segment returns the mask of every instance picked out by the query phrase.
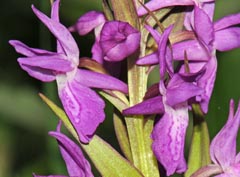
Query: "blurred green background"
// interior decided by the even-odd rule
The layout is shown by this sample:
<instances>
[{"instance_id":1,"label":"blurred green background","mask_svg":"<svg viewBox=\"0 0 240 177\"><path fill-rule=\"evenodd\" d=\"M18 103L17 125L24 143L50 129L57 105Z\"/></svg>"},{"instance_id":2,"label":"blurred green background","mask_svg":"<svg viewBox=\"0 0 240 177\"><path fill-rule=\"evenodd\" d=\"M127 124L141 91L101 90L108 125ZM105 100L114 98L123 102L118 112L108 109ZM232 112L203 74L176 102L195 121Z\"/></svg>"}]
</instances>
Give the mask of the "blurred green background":
<instances>
[{"instance_id":1,"label":"blurred green background","mask_svg":"<svg viewBox=\"0 0 240 177\"><path fill-rule=\"evenodd\" d=\"M57 122L54 115L39 97L37 93L42 92L52 99L57 100L55 93L55 84L51 83L43 84L27 75L26 72L22 71L16 61L18 55L8 43L9 39L18 39L30 46L38 48L54 49L54 45L50 42L52 37L49 33L46 28L42 26L32 12L31 7L33 3L36 7L49 14L50 10L49 0L11 0L5 1L1 0L0 4L0 77L1 81L0 86L0 177L23 177L30 176L34 172L38 174L66 174L64 164L59 154L55 140L47 135L47 131L54 130ZM211 138L218 132L225 122L228 114L228 106L230 98L234 98L237 105L240 94L240 48L232 51L223 53L217 53L218 57L218 67L217 78L207 118L209 125L210 134ZM91 0L87 2L79 0L62 0L60 15L61 21L67 26L72 25L80 15L89 10L100 9L100 5L101 1ZM216 13L215 18L217 19L231 13L236 13L240 11L240 4L238 0L219 1L216 2ZM99 128L98 133L108 141L112 141L115 137L112 127L112 117L109 113L105 122ZM93 39L90 34L84 39L76 35L74 35L79 43L82 57L89 55L90 49ZM107 107L111 110L111 105Z\"/></svg>"}]
</instances>

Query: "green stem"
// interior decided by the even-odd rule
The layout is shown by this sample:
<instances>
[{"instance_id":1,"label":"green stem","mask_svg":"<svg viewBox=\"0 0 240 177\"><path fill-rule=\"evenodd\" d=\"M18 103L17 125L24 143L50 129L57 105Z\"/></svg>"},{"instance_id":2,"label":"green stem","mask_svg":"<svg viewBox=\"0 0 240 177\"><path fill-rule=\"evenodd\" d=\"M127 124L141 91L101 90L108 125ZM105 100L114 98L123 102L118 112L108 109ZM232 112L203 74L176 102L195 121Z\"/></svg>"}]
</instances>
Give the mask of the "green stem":
<instances>
[{"instance_id":1,"label":"green stem","mask_svg":"<svg viewBox=\"0 0 240 177\"><path fill-rule=\"evenodd\" d=\"M190 177L194 172L202 167L207 165L211 163L209 149L209 142L210 144L208 129L206 121L205 121L203 112L202 112L200 107L197 103L192 105L193 111L193 131L189 155L188 164L188 169L184 176L186 177Z\"/></svg>"},{"instance_id":2,"label":"green stem","mask_svg":"<svg viewBox=\"0 0 240 177\"><path fill-rule=\"evenodd\" d=\"M158 177L159 175L157 163L156 159L153 154L151 147L152 141L150 136L153 126L154 119L144 119L143 116L135 116L133 117L127 117L125 118L128 134L132 155L134 166L138 168L142 172L145 177ZM147 83L147 67L142 67L135 65L136 60L139 56L139 52L128 58L128 76L129 98L130 106L134 105L142 101L146 91ZM141 27L134 5L134 2L130 0L111 0L111 4L113 9L115 19L127 22L140 31ZM145 44L140 46L140 55L145 55Z\"/></svg>"}]
</instances>

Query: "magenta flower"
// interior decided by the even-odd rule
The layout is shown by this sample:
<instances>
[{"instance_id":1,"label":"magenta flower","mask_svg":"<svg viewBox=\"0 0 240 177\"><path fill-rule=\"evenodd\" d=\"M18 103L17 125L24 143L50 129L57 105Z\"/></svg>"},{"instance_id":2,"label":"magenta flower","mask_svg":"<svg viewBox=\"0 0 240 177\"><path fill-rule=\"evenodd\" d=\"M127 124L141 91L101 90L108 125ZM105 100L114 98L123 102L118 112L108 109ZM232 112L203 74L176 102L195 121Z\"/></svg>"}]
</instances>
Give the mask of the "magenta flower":
<instances>
[{"instance_id":1,"label":"magenta flower","mask_svg":"<svg viewBox=\"0 0 240 177\"><path fill-rule=\"evenodd\" d=\"M139 47L140 43L140 32L135 29L129 24L125 22L117 21L111 21L105 23L101 32L100 39L100 45L103 51L104 57L105 60L110 61L120 61L124 59L135 52Z\"/></svg>"},{"instance_id":2,"label":"magenta flower","mask_svg":"<svg viewBox=\"0 0 240 177\"><path fill-rule=\"evenodd\" d=\"M212 141L210 147L210 152L211 158L214 164L218 165L222 168L223 172L223 173L216 176L217 177L235 177L239 176L240 172L240 153L236 154L236 140L240 123L240 103L234 116L234 102L232 99L230 102L229 114L228 119L225 125L215 137Z\"/></svg>"},{"instance_id":3,"label":"magenta flower","mask_svg":"<svg viewBox=\"0 0 240 177\"><path fill-rule=\"evenodd\" d=\"M36 15L52 33L57 38L57 52L51 52L44 50L31 48L20 42L15 40L10 41L10 43L16 50L19 53L27 57L20 57L18 61L23 70L25 70L31 76L44 82L49 82L55 80L57 81L58 93L64 108L79 136L81 142L87 143L92 137L97 127L105 118L104 108L105 104L103 100L97 95L95 91L91 90L90 87L103 89L118 90L127 94L127 85L124 83L110 76L82 69L78 69L79 59L79 50L77 44L68 30L68 29L59 22L58 12L60 0L58 0L53 3L52 10L52 18L48 17L34 7L32 6L33 11Z\"/></svg>"},{"instance_id":4,"label":"magenta flower","mask_svg":"<svg viewBox=\"0 0 240 177\"><path fill-rule=\"evenodd\" d=\"M214 2L216 0L150 0L150 1L145 4L145 5L149 10L154 11L162 8L174 6L194 6L195 4L201 7L202 3ZM138 15L141 16L148 13L144 7L140 7L138 10Z\"/></svg>"},{"instance_id":5,"label":"magenta flower","mask_svg":"<svg viewBox=\"0 0 240 177\"><path fill-rule=\"evenodd\" d=\"M75 25L69 28L71 32L72 31L77 31L81 35L85 35L90 32L94 29L96 39L94 44L92 48L93 59L94 59L100 63L103 63L103 59L104 60L112 62L120 61L124 59L128 56L135 52L139 48L140 42L140 32L135 29L129 24L125 22L117 21L106 21L106 19L102 13L94 11L90 11L79 18Z\"/></svg>"},{"instance_id":6,"label":"magenta flower","mask_svg":"<svg viewBox=\"0 0 240 177\"><path fill-rule=\"evenodd\" d=\"M197 6L194 7L193 13L187 15L189 19L185 21L185 25L189 30L193 30L194 34L196 35L196 39L192 40L183 41L172 45L173 56L173 60L184 60L186 52L189 62L190 74L186 74L185 70L183 65L179 72L182 75L188 76L186 75L192 76L192 74L203 73L200 77L196 78L196 82L198 86L204 89L206 91L200 96L196 97L196 101L200 103L203 112L206 113L208 112L208 106L209 102L212 92L216 76L217 67L216 50L225 51L240 47L240 28L235 26L240 23L240 14L230 15L219 20L214 23L212 21L212 16L210 15L214 9L211 3L206 6L206 4L202 10ZM138 60L137 64L141 65L152 64L157 64L158 62L157 52L149 55Z\"/></svg>"},{"instance_id":7,"label":"magenta flower","mask_svg":"<svg viewBox=\"0 0 240 177\"><path fill-rule=\"evenodd\" d=\"M76 144L70 139L65 135L60 132L60 127L61 125L59 124L56 133L55 131L49 132L49 135L53 137L58 141L58 145L62 156L65 162L67 169L69 177L93 177L93 175L91 171L91 167L89 163L85 158L79 146ZM47 177L65 177L67 176L57 175L52 175L50 176ZM43 176L35 175L35 174L32 176L37 177L46 177L48 176Z\"/></svg>"},{"instance_id":8,"label":"magenta flower","mask_svg":"<svg viewBox=\"0 0 240 177\"><path fill-rule=\"evenodd\" d=\"M89 11L83 15L77 20L76 24L68 28L72 32L77 31L80 36L85 35L89 33L93 30L94 30L95 38L95 43L94 43L91 51L92 53L92 58L98 62L99 63L103 64L104 60L103 59L103 52L100 46L99 42L100 38L100 34L103 26L106 21L107 21L103 13L95 11Z\"/></svg>"},{"instance_id":9,"label":"magenta flower","mask_svg":"<svg viewBox=\"0 0 240 177\"><path fill-rule=\"evenodd\" d=\"M152 137L153 141L152 148L155 155L159 162L163 165L166 170L168 176L169 176L176 172L181 173L185 171L187 167L186 162L184 158L184 146L186 129L188 125L188 99L189 99L197 95L201 94L203 90L192 83L186 81L178 74L173 74L171 66L170 67L171 56L168 52L167 41L168 43L168 37L173 27L171 26L165 30L161 37L160 37L156 31L148 27L148 28L158 44L158 55L160 66L160 77L161 79L159 85L159 92L161 95L147 100L123 111L123 114L127 115L142 114L158 114L162 115L155 125L152 133ZM166 84L163 79L166 72L170 73L170 80L166 87L165 84Z\"/></svg>"}]
</instances>

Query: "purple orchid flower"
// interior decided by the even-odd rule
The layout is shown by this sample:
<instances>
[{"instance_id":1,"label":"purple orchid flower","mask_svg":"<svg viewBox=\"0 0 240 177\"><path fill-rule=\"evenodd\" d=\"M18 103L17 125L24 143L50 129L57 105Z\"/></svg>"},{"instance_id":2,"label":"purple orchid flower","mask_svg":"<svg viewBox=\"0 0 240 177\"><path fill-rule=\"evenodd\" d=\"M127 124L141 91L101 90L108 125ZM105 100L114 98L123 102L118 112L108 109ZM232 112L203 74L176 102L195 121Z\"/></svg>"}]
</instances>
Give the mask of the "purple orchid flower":
<instances>
[{"instance_id":1,"label":"purple orchid flower","mask_svg":"<svg viewBox=\"0 0 240 177\"><path fill-rule=\"evenodd\" d=\"M170 75L170 80L166 87L164 81L164 76L167 72L171 74L172 69L169 64L171 60L171 55L167 54L168 52L167 41L168 43L168 37L171 31L173 26L171 26L165 30L161 37L154 29L148 27L148 29L156 40L158 44L158 54L160 66L160 76L159 91L161 95L147 100L140 103L123 111L123 114L127 115L142 114L160 114L163 116L157 122L154 127L151 136L153 140L152 148L155 155L159 162L163 165L166 170L167 176L169 176L176 172L180 173L184 172L187 168L186 162L184 158L184 146L186 129L188 125L188 104L187 100L193 97L202 93L204 91L193 83L185 81L179 74Z\"/></svg>"},{"instance_id":2,"label":"purple orchid flower","mask_svg":"<svg viewBox=\"0 0 240 177\"><path fill-rule=\"evenodd\" d=\"M196 5L200 6L204 3L213 2L216 0L150 0L150 1L145 4L145 5L149 10L154 11L155 11L162 8L174 6L192 6ZM147 14L147 12L145 8L144 7L140 7L137 12L138 12L138 15L141 16Z\"/></svg>"},{"instance_id":3,"label":"purple orchid flower","mask_svg":"<svg viewBox=\"0 0 240 177\"><path fill-rule=\"evenodd\" d=\"M123 60L128 56L135 52L139 48L140 42L140 32L135 29L129 24L125 22L117 21L109 21L108 23L103 13L94 11L90 11L79 18L75 25L70 27L70 31L77 31L81 35L85 35L94 29L96 38L92 50L93 58L100 63L103 63L103 60L114 62Z\"/></svg>"},{"instance_id":4,"label":"purple orchid flower","mask_svg":"<svg viewBox=\"0 0 240 177\"><path fill-rule=\"evenodd\" d=\"M198 86L204 89L205 91L201 96L196 98L196 101L200 103L203 112L206 113L208 112L208 106L214 85L216 74L217 67L216 50L223 51L227 51L236 48L240 47L240 28L235 26L240 23L240 14L230 15L219 20L214 23L212 21L212 17L214 6L210 3L202 9L195 5L192 15L188 21L188 25L185 20L185 26L190 29L192 29L196 36L196 39L192 40L183 41L172 45L173 57L174 60L185 60L185 52L189 61L190 76L195 73L203 72L202 77L198 77L196 81ZM157 52L149 55L138 60L137 64L141 65L152 64L157 64L158 62ZM181 74L186 75L183 65L179 72Z\"/></svg>"},{"instance_id":5,"label":"purple orchid flower","mask_svg":"<svg viewBox=\"0 0 240 177\"><path fill-rule=\"evenodd\" d=\"M49 132L49 135L53 137L58 141L58 145L62 156L65 162L67 168L68 174L71 177L94 177L91 171L91 167L89 163L85 158L79 146L76 144L70 139L65 135L60 132L60 129L61 123L60 123L57 128L57 129L56 133L55 131ZM57 175L51 175L47 177L65 177L67 176ZM46 177L48 176L43 176L35 175L34 173L33 177Z\"/></svg>"},{"instance_id":6,"label":"purple orchid flower","mask_svg":"<svg viewBox=\"0 0 240 177\"><path fill-rule=\"evenodd\" d=\"M75 41L67 28L60 23L58 15L60 0L58 0L53 3L52 10L52 17L50 18L45 15L33 6L32 7L34 13L45 25L57 39L57 52L51 52L44 50L31 48L20 42L21 41L11 40L10 43L15 49L19 53L26 56L18 59L20 66L31 76L44 82L49 82L55 80L57 81L58 93L64 108L79 136L81 142L88 143L94 134L95 131L98 126L105 118L104 109L105 103L90 87L103 89L116 90L126 93L128 89L126 84L110 76L82 69L78 69L79 59L79 50Z\"/></svg>"},{"instance_id":7,"label":"purple orchid flower","mask_svg":"<svg viewBox=\"0 0 240 177\"><path fill-rule=\"evenodd\" d=\"M94 43L91 51L92 53L92 58L98 62L98 63L103 64L104 60L103 59L104 55L99 43L101 30L104 24L107 20L104 15L103 13L96 11L89 11L83 15L77 20L76 24L70 27L69 28L70 31L73 32L77 31L80 36L85 35L89 33L93 30L94 30L95 36L95 43Z\"/></svg>"},{"instance_id":8,"label":"purple orchid flower","mask_svg":"<svg viewBox=\"0 0 240 177\"><path fill-rule=\"evenodd\" d=\"M223 173L216 176L217 177L235 177L239 176L240 172L240 153L236 154L236 140L240 123L240 103L234 116L234 102L232 99L230 102L229 114L228 119L225 125L215 137L212 141L210 147L210 155L212 160L214 164L219 165L222 169Z\"/></svg>"}]
</instances>

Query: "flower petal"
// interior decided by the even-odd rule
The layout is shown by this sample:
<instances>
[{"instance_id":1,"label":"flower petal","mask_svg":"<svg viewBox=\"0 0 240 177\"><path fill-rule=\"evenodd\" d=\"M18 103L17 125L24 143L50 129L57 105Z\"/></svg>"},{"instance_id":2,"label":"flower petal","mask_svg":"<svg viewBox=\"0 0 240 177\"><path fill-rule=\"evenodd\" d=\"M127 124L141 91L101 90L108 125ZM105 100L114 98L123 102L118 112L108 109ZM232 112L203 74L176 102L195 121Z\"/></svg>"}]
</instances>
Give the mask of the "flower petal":
<instances>
[{"instance_id":1,"label":"flower petal","mask_svg":"<svg viewBox=\"0 0 240 177\"><path fill-rule=\"evenodd\" d=\"M192 83L184 81L179 75L175 74L171 79L168 85L166 93L166 103L171 106L187 101L190 98L201 94L205 91L203 89Z\"/></svg>"},{"instance_id":2,"label":"flower petal","mask_svg":"<svg viewBox=\"0 0 240 177\"><path fill-rule=\"evenodd\" d=\"M217 65L217 61L216 56L213 56L210 60L205 66L205 73L203 73L202 78L201 76L197 82L197 85L202 88L204 89L204 93L201 95L201 99L200 103L202 111L205 113L209 112L208 111L208 106L212 93L216 77Z\"/></svg>"},{"instance_id":3,"label":"flower petal","mask_svg":"<svg viewBox=\"0 0 240 177\"><path fill-rule=\"evenodd\" d=\"M59 73L57 72L63 73L71 71L74 69L72 65L69 61L64 58L67 58L63 55L58 54L56 55L57 54L50 56L37 56L25 58L18 58L18 62L22 65L35 67L48 70L52 70L54 72Z\"/></svg>"},{"instance_id":4,"label":"flower petal","mask_svg":"<svg viewBox=\"0 0 240 177\"><path fill-rule=\"evenodd\" d=\"M233 116L234 112L234 101L232 100L230 101L229 112L229 116L227 121L223 128L220 131L214 138L211 143L210 148L210 153L212 161L216 164L220 164L223 169L226 168L235 163L236 151L236 140L239 127L240 123L240 103L238 106L235 116Z\"/></svg>"},{"instance_id":5,"label":"flower petal","mask_svg":"<svg viewBox=\"0 0 240 177\"><path fill-rule=\"evenodd\" d=\"M154 65L158 64L159 60L158 59L158 52L153 52L155 53L152 53L143 57L138 59L136 63L138 65Z\"/></svg>"},{"instance_id":6,"label":"flower petal","mask_svg":"<svg viewBox=\"0 0 240 177\"><path fill-rule=\"evenodd\" d=\"M100 37L100 45L103 51L104 55L104 59L108 61L120 61L124 59L128 56L132 54L139 48L140 42L140 32L135 29L127 23L118 21L111 21L105 23L102 29Z\"/></svg>"},{"instance_id":7,"label":"flower petal","mask_svg":"<svg viewBox=\"0 0 240 177\"><path fill-rule=\"evenodd\" d=\"M91 171L91 167L89 163L85 158L79 146L77 145L65 135L59 132L49 132L49 135L52 136L57 139L60 150L63 158L66 164L69 176L75 176L93 177L93 175Z\"/></svg>"},{"instance_id":8,"label":"flower petal","mask_svg":"<svg viewBox=\"0 0 240 177\"><path fill-rule=\"evenodd\" d=\"M128 93L128 85L123 82L111 76L104 74L98 73L91 71L80 69L78 69L75 79L76 82L87 87L99 88L103 89L116 90L120 91L124 93Z\"/></svg>"},{"instance_id":9,"label":"flower petal","mask_svg":"<svg viewBox=\"0 0 240 177\"><path fill-rule=\"evenodd\" d=\"M238 24L240 24L240 13L235 14L229 15L225 17L218 20L214 23L214 27L215 31L221 30L229 27L234 26Z\"/></svg>"},{"instance_id":10,"label":"flower petal","mask_svg":"<svg viewBox=\"0 0 240 177\"><path fill-rule=\"evenodd\" d=\"M173 59L176 60L184 60L185 58L185 52L187 55L187 57L189 61L205 61L209 60L210 56L209 57L209 52L198 42L200 41L194 40L188 40L190 41L185 41L173 44L172 46L173 54Z\"/></svg>"},{"instance_id":11,"label":"flower petal","mask_svg":"<svg viewBox=\"0 0 240 177\"><path fill-rule=\"evenodd\" d=\"M88 143L94 134L95 131L99 124L104 121L105 115L104 110L105 104L103 100L92 90L91 89L80 84L79 84L73 80L73 81L65 84L65 86L61 86L59 82L61 82L61 78L57 78L58 88L59 92L59 96L62 102L64 108L66 112L70 119L70 120L77 132L81 142L86 143Z\"/></svg>"},{"instance_id":12,"label":"flower petal","mask_svg":"<svg viewBox=\"0 0 240 177\"><path fill-rule=\"evenodd\" d=\"M208 15L208 14L205 13L205 11L196 6L195 5L194 12L194 29L196 32L198 37L205 45L209 47L212 43L214 39L214 31L213 24L211 20Z\"/></svg>"},{"instance_id":13,"label":"flower petal","mask_svg":"<svg viewBox=\"0 0 240 177\"><path fill-rule=\"evenodd\" d=\"M168 176L169 176L176 172L181 173L185 171L187 167L184 157L184 150L185 136L186 130L188 123L188 110L187 105L185 102L184 104L180 104L174 108L170 107L166 104L164 104L165 108L165 113L162 118L158 121L154 127L152 134L153 143L152 148L155 155L159 162L163 165L166 170Z\"/></svg>"},{"instance_id":14,"label":"flower petal","mask_svg":"<svg viewBox=\"0 0 240 177\"><path fill-rule=\"evenodd\" d=\"M238 27L230 27L232 28L228 28L221 30L215 32L215 39L214 43L217 50L222 51L226 51L234 49L240 47L240 28Z\"/></svg>"},{"instance_id":15,"label":"flower petal","mask_svg":"<svg viewBox=\"0 0 240 177\"><path fill-rule=\"evenodd\" d=\"M162 101L162 96L158 96L156 97L155 97L145 100L142 102L124 110L123 110L122 114L125 115L144 115L159 114L163 114L164 112L164 107Z\"/></svg>"},{"instance_id":16,"label":"flower petal","mask_svg":"<svg viewBox=\"0 0 240 177\"><path fill-rule=\"evenodd\" d=\"M16 40L10 40L9 43L14 47L17 52L28 57L31 57L39 55L56 55L56 53L54 52L48 52L50 51L40 49L32 48L29 47L20 41Z\"/></svg>"},{"instance_id":17,"label":"flower petal","mask_svg":"<svg viewBox=\"0 0 240 177\"><path fill-rule=\"evenodd\" d=\"M33 6L32 7L33 11L37 17L41 20L52 33L57 39L60 43L64 50L64 51L68 57L68 59L75 63L77 66L79 62L79 50L77 45L74 39L68 29L60 23L53 19L51 19L37 9Z\"/></svg>"},{"instance_id":18,"label":"flower petal","mask_svg":"<svg viewBox=\"0 0 240 177\"><path fill-rule=\"evenodd\" d=\"M98 26L102 24L106 21L106 19L103 13L95 11L90 11L86 13L79 18L74 26L72 26L68 29L71 31L76 31L80 34L78 35L85 35L89 33L91 31Z\"/></svg>"},{"instance_id":19,"label":"flower petal","mask_svg":"<svg viewBox=\"0 0 240 177\"><path fill-rule=\"evenodd\" d=\"M149 2L144 5L150 10L153 11L166 7L173 6L181 6L190 5L194 5L194 1L192 0L170 0L166 1L156 0L150 0ZM138 12L138 15L141 16L147 14L147 12L144 7L140 7L137 12Z\"/></svg>"}]
</instances>

